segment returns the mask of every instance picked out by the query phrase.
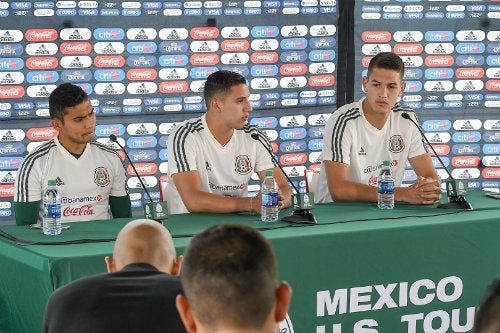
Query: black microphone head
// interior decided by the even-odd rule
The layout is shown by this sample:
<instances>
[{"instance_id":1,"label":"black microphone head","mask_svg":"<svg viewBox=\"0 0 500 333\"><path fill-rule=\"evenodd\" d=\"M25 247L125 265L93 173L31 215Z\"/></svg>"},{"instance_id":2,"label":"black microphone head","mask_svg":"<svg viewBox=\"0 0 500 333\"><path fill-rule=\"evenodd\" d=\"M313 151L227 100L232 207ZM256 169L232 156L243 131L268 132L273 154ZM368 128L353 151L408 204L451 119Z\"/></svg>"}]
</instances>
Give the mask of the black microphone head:
<instances>
[{"instance_id":1,"label":"black microphone head","mask_svg":"<svg viewBox=\"0 0 500 333\"><path fill-rule=\"evenodd\" d=\"M254 133L251 134L251 137L255 140L259 140L259 135L258 134L254 132Z\"/></svg>"},{"instance_id":2,"label":"black microphone head","mask_svg":"<svg viewBox=\"0 0 500 333\"><path fill-rule=\"evenodd\" d=\"M116 135L112 134L110 134L109 139L114 142L117 142L117 138Z\"/></svg>"},{"instance_id":3,"label":"black microphone head","mask_svg":"<svg viewBox=\"0 0 500 333\"><path fill-rule=\"evenodd\" d=\"M410 115L409 117L408 113L404 112L401 114L404 119L410 119Z\"/></svg>"}]
</instances>

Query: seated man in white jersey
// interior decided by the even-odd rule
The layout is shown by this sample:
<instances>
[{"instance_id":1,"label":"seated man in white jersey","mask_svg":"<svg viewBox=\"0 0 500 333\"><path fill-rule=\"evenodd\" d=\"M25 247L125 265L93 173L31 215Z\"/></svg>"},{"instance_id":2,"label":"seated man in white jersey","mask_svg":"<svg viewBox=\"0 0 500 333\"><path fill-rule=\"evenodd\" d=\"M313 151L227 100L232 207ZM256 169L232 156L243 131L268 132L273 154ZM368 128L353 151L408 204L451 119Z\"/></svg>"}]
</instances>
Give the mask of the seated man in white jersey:
<instances>
[{"instance_id":1,"label":"seated man in white jersey","mask_svg":"<svg viewBox=\"0 0 500 333\"><path fill-rule=\"evenodd\" d=\"M291 189L284 174L274 163L264 144L271 150L268 138L255 126L248 124L249 115L252 109L249 99L250 93L244 76L230 71L213 72L207 79L204 88L204 95L207 111L203 116L185 121L173 128L168 139L168 162L170 213L175 214L191 212L209 212L220 213L243 212L261 212L261 193L254 198L248 197L248 183L255 171L262 180L265 176L265 170L272 170L280 191L279 207L283 208L291 205ZM260 140L254 140L251 134L258 135Z\"/></svg>"},{"instance_id":2,"label":"seated man in white jersey","mask_svg":"<svg viewBox=\"0 0 500 333\"><path fill-rule=\"evenodd\" d=\"M125 171L120 157L113 149L94 141L96 122L94 109L86 92L78 86L68 83L64 83L56 88L49 96L49 110L52 126L59 132L57 137L44 143L29 153L25 158L16 176L14 199L14 210L17 225L41 223L43 207L42 196L48 180L55 180L62 200L61 221L66 222L94 220L102 220L111 218L110 211L114 218L131 217L131 204L126 183Z\"/></svg>"},{"instance_id":3,"label":"seated man in white jersey","mask_svg":"<svg viewBox=\"0 0 500 333\"><path fill-rule=\"evenodd\" d=\"M400 57L390 52L383 52L372 58L369 64L367 76L363 78L363 87L367 96L359 101L341 107L329 118L325 130L318 190L315 194L315 202L348 201L377 202L377 179L384 160L390 160L395 182L394 196L396 201L414 204L434 204L441 199L441 184L425 144L417 127L410 120L402 118L402 113L406 113L418 124L415 112L409 107L397 103L407 84L403 81L404 73L404 63ZM407 162L411 165L417 176L417 181L409 186L403 187L402 182Z\"/></svg>"}]
</instances>

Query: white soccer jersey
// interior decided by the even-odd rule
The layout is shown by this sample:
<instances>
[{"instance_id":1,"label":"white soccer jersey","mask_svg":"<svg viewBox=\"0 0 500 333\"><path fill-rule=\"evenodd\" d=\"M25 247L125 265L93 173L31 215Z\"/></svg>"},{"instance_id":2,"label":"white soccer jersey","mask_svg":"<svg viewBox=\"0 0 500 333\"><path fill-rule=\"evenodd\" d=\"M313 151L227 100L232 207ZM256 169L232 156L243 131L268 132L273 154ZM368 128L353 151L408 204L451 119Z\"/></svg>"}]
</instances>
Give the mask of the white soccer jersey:
<instances>
[{"instance_id":1,"label":"white soccer jersey","mask_svg":"<svg viewBox=\"0 0 500 333\"><path fill-rule=\"evenodd\" d=\"M109 203L109 196L127 196L125 169L119 156L113 149L96 142L88 143L82 155L77 159L60 144L57 138L45 143L27 155L17 174L15 185L14 201L23 202L41 201L38 223L41 223L42 215L42 196L48 180L55 179L62 201L61 221L65 222L107 219L111 218L108 207Z\"/></svg>"},{"instance_id":2,"label":"white soccer jersey","mask_svg":"<svg viewBox=\"0 0 500 333\"><path fill-rule=\"evenodd\" d=\"M343 106L333 113L329 119L325 128L322 155L322 162L327 160L344 163L350 165L349 172L349 181L376 186L378 177L384 160L390 160L396 186L401 186L407 162L409 158L415 157L427 153L426 147L420 133L414 124L400 115L405 111L412 119L418 123L415 113L410 107L398 104L395 105L384 127L380 130L371 125L365 117L362 107L362 100ZM317 194L315 193L315 202L332 202L328 187L324 165L320 169Z\"/></svg>"},{"instance_id":3,"label":"white soccer jersey","mask_svg":"<svg viewBox=\"0 0 500 333\"><path fill-rule=\"evenodd\" d=\"M170 213L174 214L187 213L188 211L183 202L172 179L172 175L176 173L197 170L200 178L203 191L233 197L248 197L248 183L253 173L269 169L275 166L269 154L261 143L251 137L252 133L256 133L264 143L270 147L267 137L255 126L247 124L241 129L235 130L231 139L224 147L213 137L207 125L205 115L201 117L187 120L173 128L168 139L168 162Z\"/></svg>"}]
</instances>

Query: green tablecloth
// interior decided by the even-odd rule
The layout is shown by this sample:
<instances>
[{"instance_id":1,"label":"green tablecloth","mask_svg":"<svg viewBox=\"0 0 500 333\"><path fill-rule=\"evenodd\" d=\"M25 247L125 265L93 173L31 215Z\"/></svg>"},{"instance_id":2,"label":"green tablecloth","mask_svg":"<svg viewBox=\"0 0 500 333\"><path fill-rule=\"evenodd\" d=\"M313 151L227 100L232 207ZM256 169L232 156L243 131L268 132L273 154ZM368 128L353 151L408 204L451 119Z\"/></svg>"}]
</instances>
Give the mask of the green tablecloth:
<instances>
[{"instance_id":1,"label":"green tablecloth","mask_svg":"<svg viewBox=\"0 0 500 333\"><path fill-rule=\"evenodd\" d=\"M417 206L397 204L394 210L384 211L377 209L376 204L356 203L335 203L317 206L313 211L318 221L318 225L299 225L282 222L269 224L260 222L259 216L246 214L191 214L171 216L162 223L172 232L178 253L182 253L192 235L212 224L235 222L258 227L272 243L278 258L281 278L292 284L293 292L290 317L296 333L387 332L468 332L472 323L474 307L488 284L500 271L500 201L485 196L478 190L467 197L474 207L473 211L438 210L435 206ZM111 254L117 232L129 220L119 220L72 223L70 229L55 237L43 236L41 231L24 226L9 226L0 228L10 238L0 237L0 332L39 332L45 304L53 290L82 276L105 271L104 256ZM290 209L280 212L280 217L290 214Z\"/></svg>"}]
</instances>

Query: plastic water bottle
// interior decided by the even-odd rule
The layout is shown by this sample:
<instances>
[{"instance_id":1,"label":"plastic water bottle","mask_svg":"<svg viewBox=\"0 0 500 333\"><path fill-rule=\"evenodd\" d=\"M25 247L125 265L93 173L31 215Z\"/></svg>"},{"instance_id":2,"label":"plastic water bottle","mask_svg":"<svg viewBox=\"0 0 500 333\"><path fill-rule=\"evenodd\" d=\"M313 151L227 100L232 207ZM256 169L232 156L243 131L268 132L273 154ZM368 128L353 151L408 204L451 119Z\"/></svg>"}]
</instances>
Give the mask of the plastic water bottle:
<instances>
[{"instance_id":1,"label":"plastic water bottle","mask_svg":"<svg viewBox=\"0 0 500 333\"><path fill-rule=\"evenodd\" d=\"M274 222L278 221L278 186L273 176L273 170L266 170L266 176L262 184L262 199L261 220L264 222Z\"/></svg>"},{"instance_id":2,"label":"plastic water bottle","mask_svg":"<svg viewBox=\"0 0 500 333\"><path fill-rule=\"evenodd\" d=\"M391 169L390 161L383 161L383 166L378 178L378 207L381 209L394 209L394 180Z\"/></svg>"},{"instance_id":3,"label":"plastic water bottle","mask_svg":"<svg viewBox=\"0 0 500 333\"><path fill-rule=\"evenodd\" d=\"M43 214L42 227L44 235L59 235L62 229L61 222L61 199L57 189L56 182L55 180L48 180L48 184L43 197Z\"/></svg>"}]
</instances>

